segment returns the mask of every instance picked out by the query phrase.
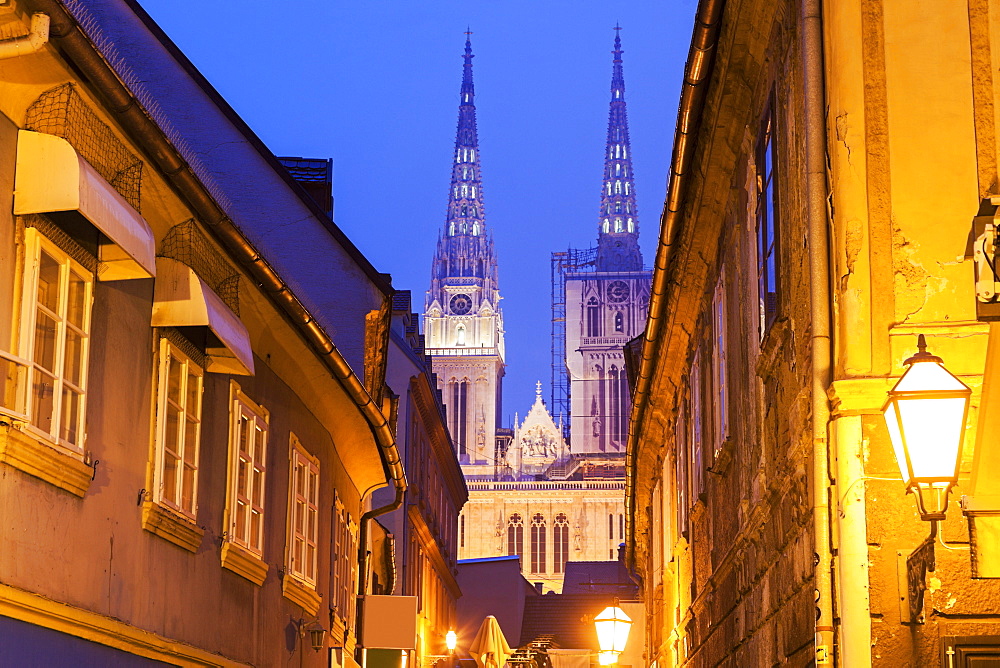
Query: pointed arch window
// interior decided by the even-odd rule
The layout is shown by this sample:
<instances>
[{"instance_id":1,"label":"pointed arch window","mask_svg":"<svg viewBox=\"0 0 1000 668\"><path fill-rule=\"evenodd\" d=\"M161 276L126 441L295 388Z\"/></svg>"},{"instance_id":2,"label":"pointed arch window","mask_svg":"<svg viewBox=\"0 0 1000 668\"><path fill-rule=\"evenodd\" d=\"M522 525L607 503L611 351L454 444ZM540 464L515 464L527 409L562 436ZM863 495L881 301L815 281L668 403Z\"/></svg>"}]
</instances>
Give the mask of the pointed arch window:
<instances>
[{"instance_id":1,"label":"pointed arch window","mask_svg":"<svg viewBox=\"0 0 1000 668\"><path fill-rule=\"evenodd\" d=\"M614 320L614 327L616 332L623 332L624 330L623 314L620 311L615 313Z\"/></svg>"},{"instance_id":2,"label":"pointed arch window","mask_svg":"<svg viewBox=\"0 0 1000 668\"><path fill-rule=\"evenodd\" d=\"M627 231L630 233L634 232L634 222L632 218L628 218L627 221Z\"/></svg>"},{"instance_id":3,"label":"pointed arch window","mask_svg":"<svg viewBox=\"0 0 1000 668\"><path fill-rule=\"evenodd\" d=\"M614 187L614 191L616 194L620 194L622 190L621 187L622 185L620 180L616 180Z\"/></svg>"},{"instance_id":4,"label":"pointed arch window","mask_svg":"<svg viewBox=\"0 0 1000 668\"><path fill-rule=\"evenodd\" d=\"M612 185L609 181L606 185L606 189L607 193L608 196L612 195Z\"/></svg>"},{"instance_id":5,"label":"pointed arch window","mask_svg":"<svg viewBox=\"0 0 1000 668\"><path fill-rule=\"evenodd\" d=\"M479 234L479 224L474 222L472 226L472 235L474 236L478 236Z\"/></svg>"},{"instance_id":6,"label":"pointed arch window","mask_svg":"<svg viewBox=\"0 0 1000 668\"><path fill-rule=\"evenodd\" d=\"M531 573L542 573L546 572L546 523L543 515L537 513L532 517L531 528Z\"/></svg>"},{"instance_id":7,"label":"pointed arch window","mask_svg":"<svg viewBox=\"0 0 1000 668\"><path fill-rule=\"evenodd\" d=\"M588 337L597 337L601 336L601 329L600 306L596 298L592 297L588 301L586 312L586 329Z\"/></svg>"},{"instance_id":8,"label":"pointed arch window","mask_svg":"<svg viewBox=\"0 0 1000 668\"><path fill-rule=\"evenodd\" d=\"M467 425L468 379L459 380L453 379L449 382L450 396L450 402L448 406L448 417L451 436L460 457L467 460L466 429Z\"/></svg>"},{"instance_id":9,"label":"pointed arch window","mask_svg":"<svg viewBox=\"0 0 1000 668\"><path fill-rule=\"evenodd\" d=\"M630 194L630 185L627 181L625 184L625 194L628 195Z\"/></svg>"},{"instance_id":10,"label":"pointed arch window","mask_svg":"<svg viewBox=\"0 0 1000 668\"><path fill-rule=\"evenodd\" d=\"M565 570L565 564L569 559L569 528L567 517L564 513L560 513L556 516L553 528L553 573L563 573Z\"/></svg>"},{"instance_id":11,"label":"pointed arch window","mask_svg":"<svg viewBox=\"0 0 1000 668\"><path fill-rule=\"evenodd\" d=\"M615 166L615 176L620 176L621 174L621 167L620 163L616 163Z\"/></svg>"},{"instance_id":12,"label":"pointed arch window","mask_svg":"<svg viewBox=\"0 0 1000 668\"><path fill-rule=\"evenodd\" d=\"M620 218L616 218L615 221L615 232L620 234L623 230L622 219Z\"/></svg>"},{"instance_id":13,"label":"pointed arch window","mask_svg":"<svg viewBox=\"0 0 1000 668\"><path fill-rule=\"evenodd\" d=\"M524 529L522 517L519 513L514 513L509 518L507 526L507 556L523 556L523 535Z\"/></svg>"},{"instance_id":14,"label":"pointed arch window","mask_svg":"<svg viewBox=\"0 0 1000 668\"><path fill-rule=\"evenodd\" d=\"M466 328L464 324L459 324L456 328L456 346L466 346Z\"/></svg>"},{"instance_id":15,"label":"pointed arch window","mask_svg":"<svg viewBox=\"0 0 1000 668\"><path fill-rule=\"evenodd\" d=\"M603 233L609 233L610 231L610 223L609 219L605 219L603 223L602 228Z\"/></svg>"}]
</instances>

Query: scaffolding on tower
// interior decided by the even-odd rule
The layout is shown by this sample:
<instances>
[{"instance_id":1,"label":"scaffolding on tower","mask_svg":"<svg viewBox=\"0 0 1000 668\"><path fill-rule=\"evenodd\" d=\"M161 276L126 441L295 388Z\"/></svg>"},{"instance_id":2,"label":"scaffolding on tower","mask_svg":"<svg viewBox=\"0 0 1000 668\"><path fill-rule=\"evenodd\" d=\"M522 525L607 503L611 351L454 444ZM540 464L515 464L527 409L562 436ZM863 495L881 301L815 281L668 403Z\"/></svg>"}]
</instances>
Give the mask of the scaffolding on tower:
<instances>
[{"instance_id":1,"label":"scaffolding on tower","mask_svg":"<svg viewBox=\"0 0 1000 668\"><path fill-rule=\"evenodd\" d=\"M568 439L570 434L571 398L571 387L569 371L567 363L566 338L566 279L568 274L596 271L597 247L587 249L570 249L551 253L551 307L552 311L551 330L551 354L550 411L553 416L562 416L564 437Z\"/></svg>"}]
</instances>

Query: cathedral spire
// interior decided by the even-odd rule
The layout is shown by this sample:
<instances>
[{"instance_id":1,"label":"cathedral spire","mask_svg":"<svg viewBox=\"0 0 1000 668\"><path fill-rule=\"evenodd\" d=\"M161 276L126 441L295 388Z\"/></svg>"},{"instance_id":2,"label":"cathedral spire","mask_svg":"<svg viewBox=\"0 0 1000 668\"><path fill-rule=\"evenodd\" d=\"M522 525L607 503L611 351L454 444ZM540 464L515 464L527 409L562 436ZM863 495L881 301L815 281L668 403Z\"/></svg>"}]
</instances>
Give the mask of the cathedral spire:
<instances>
[{"instance_id":1,"label":"cathedral spire","mask_svg":"<svg viewBox=\"0 0 1000 668\"><path fill-rule=\"evenodd\" d=\"M638 243L638 220L628 127L620 34L620 26L615 26L614 54L608 130L600 208L597 267L597 271L640 271L642 267L642 258Z\"/></svg>"},{"instance_id":2,"label":"cathedral spire","mask_svg":"<svg viewBox=\"0 0 1000 668\"><path fill-rule=\"evenodd\" d=\"M447 238L463 235L479 236L484 234L484 214L474 91L472 61L473 57L470 38L471 32L467 31L464 56L463 77L460 92L459 114L445 232Z\"/></svg>"},{"instance_id":3,"label":"cathedral spire","mask_svg":"<svg viewBox=\"0 0 1000 668\"><path fill-rule=\"evenodd\" d=\"M428 296L428 308L436 298L444 308L451 299L445 295L446 286L457 284L478 286L480 298L476 300L476 306L487 302L492 309L497 309L497 265L492 238L486 231L473 76L473 56L470 36L472 31L467 31L463 59L463 72L458 111L458 120L445 223L439 240L432 271L432 284Z\"/></svg>"}]
</instances>

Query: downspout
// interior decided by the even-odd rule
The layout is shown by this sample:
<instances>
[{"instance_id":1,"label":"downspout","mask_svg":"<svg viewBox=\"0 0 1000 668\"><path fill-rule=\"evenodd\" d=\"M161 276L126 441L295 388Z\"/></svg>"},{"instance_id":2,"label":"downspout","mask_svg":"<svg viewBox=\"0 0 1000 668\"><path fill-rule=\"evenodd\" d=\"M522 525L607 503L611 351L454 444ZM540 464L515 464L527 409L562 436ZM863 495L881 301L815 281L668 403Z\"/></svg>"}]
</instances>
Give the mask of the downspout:
<instances>
[{"instance_id":1,"label":"downspout","mask_svg":"<svg viewBox=\"0 0 1000 668\"><path fill-rule=\"evenodd\" d=\"M630 420L629 442L626 451L626 531L628 567L635 572L635 537L633 516L636 502L636 449L659 349L659 332L667 306L668 271L672 249L679 229L681 209L687 190L688 176L693 156L696 136L701 122L708 85L713 69L722 12L726 0L700 0L696 13L696 20L685 68L685 73L678 112L666 201L661 216L660 238L655 260L647 320L641 351Z\"/></svg>"},{"instance_id":2,"label":"downspout","mask_svg":"<svg viewBox=\"0 0 1000 668\"><path fill-rule=\"evenodd\" d=\"M812 480L813 522L815 546L815 584L816 590L815 665L832 665L834 661L833 588L829 498L831 487L829 464L829 440L830 410L827 392L831 382L831 299L829 259L828 189L826 167L826 137L821 0L802 0L801 6L803 63L803 81L805 105L805 150L808 244L811 308L811 354L813 463Z\"/></svg>"},{"instance_id":3,"label":"downspout","mask_svg":"<svg viewBox=\"0 0 1000 668\"><path fill-rule=\"evenodd\" d=\"M39 12L32 14L29 34L0 41L0 60L35 53L48 42L49 35L50 19L47 14Z\"/></svg>"}]
</instances>

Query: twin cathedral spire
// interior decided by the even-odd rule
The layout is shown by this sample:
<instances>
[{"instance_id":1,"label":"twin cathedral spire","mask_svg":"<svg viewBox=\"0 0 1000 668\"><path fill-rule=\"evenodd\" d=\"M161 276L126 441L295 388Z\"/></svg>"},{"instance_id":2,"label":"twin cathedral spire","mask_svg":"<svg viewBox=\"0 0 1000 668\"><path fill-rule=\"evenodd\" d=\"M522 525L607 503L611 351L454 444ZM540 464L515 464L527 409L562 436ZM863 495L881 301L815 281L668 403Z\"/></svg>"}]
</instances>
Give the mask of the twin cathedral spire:
<instances>
[{"instance_id":1,"label":"twin cathedral spire","mask_svg":"<svg viewBox=\"0 0 1000 668\"><path fill-rule=\"evenodd\" d=\"M622 65L622 52L619 32L621 27L616 26L609 120L599 218L597 271L641 271L643 263L638 243L638 218L625 97L625 86Z\"/></svg>"}]
</instances>

